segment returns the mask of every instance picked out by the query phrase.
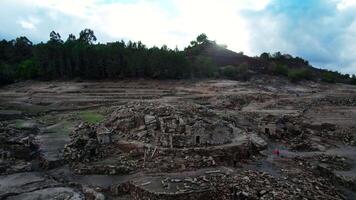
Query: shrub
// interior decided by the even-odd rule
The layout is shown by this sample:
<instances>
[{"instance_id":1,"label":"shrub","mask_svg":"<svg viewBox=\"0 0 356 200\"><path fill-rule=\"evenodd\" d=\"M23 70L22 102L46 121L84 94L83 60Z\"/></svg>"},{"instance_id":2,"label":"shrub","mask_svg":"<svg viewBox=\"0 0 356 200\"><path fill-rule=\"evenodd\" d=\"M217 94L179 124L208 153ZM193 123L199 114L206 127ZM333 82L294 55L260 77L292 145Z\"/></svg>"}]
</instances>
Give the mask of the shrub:
<instances>
[{"instance_id":1,"label":"shrub","mask_svg":"<svg viewBox=\"0 0 356 200\"><path fill-rule=\"evenodd\" d=\"M245 63L240 64L237 68L237 74L238 78L244 80L248 80L250 78L249 69L248 65Z\"/></svg>"},{"instance_id":2,"label":"shrub","mask_svg":"<svg viewBox=\"0 0 356 200\"><path fill-rule=\"evenodd\" d=\"M336 74L334 72L328 71L327 72L323 72L321 76L321 79L323 82L334 83L336 82Z\"/></svg>"},{"instance_id":3,"label":"shrub","mask_svg":"<svg viewBox=\"0 0 356 200\"><path fill-rule=\"evenodd\" d=\"M229 65L222 68L221 67L220 74L221 75L226 78L235 80L239 79L243 80L247 80L249 78L248 65L245 63L243 63L236 67L236 66Z\"/></svg>"},{"instance_id":4,"label":"shrub","mask_svg":"<svg viewBox=\"0 0 356 200\"><path fill-rule=\"evenodd\" d=\"M223 67L221 70L221 74L225 77L231 79L236 79L238 71L237 73L237 71L236 67L231 65L230 65Z\"/></svg>"},{"instance_id":5,"label":"shrub","mask_svg":"<svg viewBox=\"0 0 356 200\"><path fill-rule=\"evenodd\" d=\"M293 70L289 70L288 74L288 78L293 82L297 82L301 80L307 80L311 79L311 74L309 70L307 69L291 69Z\"/></svg>"},{"instance_id":6,"label":"shrub","mask_svg":"<svg viewBox=\"0 0 356 200\"><path fill-rule=\"evenodd\" d=\"M17 77L21 79L32 79L37 77L38 75L38 68L35 64L33 60L28 59L20 63L20 64L17 71Z\"/></svg>"},{"instance_id":7,"label":"shrub","mask_svg":"<svg viewBox=\"0 0 356 200\"><path fill-rule=\"evenodd\" d=\"M193 66L194 68L194 70L198 76L203 77L213 77L217 75L218 69L218 68L215 63L211 58L203 56L198 56L194 62Z\"/></svg>"},{"instance_id":8,"label":"shrub","mask_svg":"<svg viewBox=\"0 0 356 200\"><path fill-rule=\"evenodd\" d=\"M272 70L273 74L278 75L288 76L288 71L289 71L287 66L285 65L278 64L274 65Z\"/></svg>"}]
</instances>

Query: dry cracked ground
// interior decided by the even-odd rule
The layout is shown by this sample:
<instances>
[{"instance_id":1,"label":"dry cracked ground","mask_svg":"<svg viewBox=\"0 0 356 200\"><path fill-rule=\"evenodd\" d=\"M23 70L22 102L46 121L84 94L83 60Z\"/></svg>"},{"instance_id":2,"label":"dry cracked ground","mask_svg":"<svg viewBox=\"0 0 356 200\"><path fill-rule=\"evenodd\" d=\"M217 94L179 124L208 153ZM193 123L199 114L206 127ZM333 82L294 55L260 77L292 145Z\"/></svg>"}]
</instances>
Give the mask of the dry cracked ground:
<instances>
[{"instance_id":1,"label":"dry cracked ground","mask_svg":"<svg viewBox=\"0 0 356 200\"><path fill-rule=\"evenodd\" d=\"M215 199L356 199L356 87L351 85L304 82L295 84L279 78L262 76L246 82L223 80L195 80L167 81L137 80L88 82L89 81L21 82L0 88L0 199L67 199Z\"/></svg>"}]
</instances>

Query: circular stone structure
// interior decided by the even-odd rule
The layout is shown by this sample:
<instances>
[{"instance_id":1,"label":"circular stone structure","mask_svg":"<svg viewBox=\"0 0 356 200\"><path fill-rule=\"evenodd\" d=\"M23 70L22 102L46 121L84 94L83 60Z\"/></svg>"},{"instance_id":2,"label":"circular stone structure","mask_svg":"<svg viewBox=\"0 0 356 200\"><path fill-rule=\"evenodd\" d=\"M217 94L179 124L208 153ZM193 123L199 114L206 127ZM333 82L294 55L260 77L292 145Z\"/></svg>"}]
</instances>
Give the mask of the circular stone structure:
<instances>
[{"instance_id":1,"label":"circular stone structure","mask_svg":"<svg viewBox=\"0 0 356 200\"><path fill-rule=\"evenodd\" d=\"M184 104L170 105L162 103L142 102L136 102L118 107L105 122L100 125L97 130L98 140L102 143L113 142L123 140L129 140L137 141L163 147L177 148L186 147L192 147L218 145L227 144L232 142L235 137L239 134L240 130L214 113L204 107L190 104Z\"/></svg>"}]
</instances>

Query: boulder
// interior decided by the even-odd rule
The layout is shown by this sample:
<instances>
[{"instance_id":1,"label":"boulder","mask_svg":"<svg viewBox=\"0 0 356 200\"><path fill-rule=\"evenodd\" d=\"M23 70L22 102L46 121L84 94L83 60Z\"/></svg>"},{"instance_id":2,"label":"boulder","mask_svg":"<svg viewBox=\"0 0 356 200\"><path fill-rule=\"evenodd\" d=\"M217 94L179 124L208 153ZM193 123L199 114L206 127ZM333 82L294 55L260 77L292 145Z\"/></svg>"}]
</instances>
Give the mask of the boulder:
<instances>
[{"instance_id":1,"label":"boulder","mask_svg":"<svg viewBox=\"0 0 356 200\"><path fill-rule=\"evenodd\" d=\"M262 138L256 134L252 134L248 137L250 137L250 140L253 145L259 150L265 149L267 146L267 142Z\"/></svg>"}]
</instances>

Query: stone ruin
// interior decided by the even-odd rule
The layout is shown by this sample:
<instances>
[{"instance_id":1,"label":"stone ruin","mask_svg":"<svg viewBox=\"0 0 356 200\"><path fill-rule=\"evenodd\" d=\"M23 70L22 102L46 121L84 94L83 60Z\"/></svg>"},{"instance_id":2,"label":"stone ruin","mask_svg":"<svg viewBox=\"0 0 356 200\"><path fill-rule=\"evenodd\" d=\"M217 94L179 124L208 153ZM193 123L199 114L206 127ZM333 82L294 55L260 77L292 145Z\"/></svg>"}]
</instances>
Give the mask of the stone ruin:
<instances>
[{"instance_id":1,"label":"stone ruin","mask_svg":"<svg viewBox=\"0 0 356 200\"><path fill-rule=\"evenodd\" d=\"M137 102L118 107L105 121L98 125L80 124L71 135L71 142L64 148L64 157L82 171L104 171L104 175L115 165L115 173L121 173L126 174L141 167L151 170L166 171L172 169L198 168L204 166L214 166L218 163L224 163L235 167L239 160L246 159L260 150L265 149L268 144L256 134L246 132L243 128L234 126L233 122L201 106L193 105L168 105L161 103ZM101 161L109 158L113 164L107 164ZM97 162L89 167L88 162ZM118 161L113 161L119 157ZM174 165L169 161L173 161Z\"/></svg>"},{"instance_id":2,"label":"stone ruin","mask_svg":"<svg viewBox=\"0 0 356 200\"><path fill-rule=\"evenodd\" d=\"M135 103L119 107L111 115L97 130L99 143L107 143L116 142L122 140L131 140L166 148L171 148L194 147L219 145L232 143L234 138L242 131L223 119L219 116L204 107L193 105L179 105L175 106L158 103L145 103Z\"/></svg>"},{"instance_id":3,"label":"stone ruin","mask_svg":"<svg viewBox=\"0 0 356 200\"><path fill-rule=\"evenodd\" d=\"M302 123L302 119L298 116L281 115L281 116L268 115L263 117L260 121L259 126L259 132L262 133L271 138L278 139L280 139L292 136L297 135L306 130L304 126L306 125Z\"/></svg>"}]
</instances>

